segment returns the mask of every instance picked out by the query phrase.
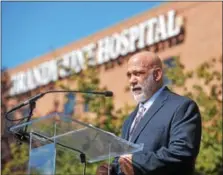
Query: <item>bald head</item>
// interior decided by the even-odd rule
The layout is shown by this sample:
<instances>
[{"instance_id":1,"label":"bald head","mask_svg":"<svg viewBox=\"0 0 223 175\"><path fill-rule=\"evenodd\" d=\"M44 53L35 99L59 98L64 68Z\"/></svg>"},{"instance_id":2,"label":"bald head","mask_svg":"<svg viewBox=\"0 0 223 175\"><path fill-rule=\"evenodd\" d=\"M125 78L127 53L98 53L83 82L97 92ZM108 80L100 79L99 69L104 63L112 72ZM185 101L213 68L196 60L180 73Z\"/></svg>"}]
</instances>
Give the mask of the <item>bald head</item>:
<instances>
[{"instance_id":1,"label":"bald head","mask_svg":"<svg viewBox=\"0 0 223 175\"><path fill-rule=\"evenodd\" d=\"M128 64L128 69L127 74L133 95L137 102L141 102L146 100L150 98L163 84L163 77L162 62L159 57L155 53L147 51L143 51L134 55L129 59Z\"/></svg>"},{"instance_id":2,"label":"bald head","mask_svg":"<svg viewBox=\"0 0 223 175\"><path fill-rule=\"evenodd\" d=\"M143 66L147 67L148 69L158 67L162 69L162 62L158 55L153 52L145 51L141 51L143 52L140 52L134 55L129 59L129 63L132 62L140 64Z\"/></svg>"}]
</instances>

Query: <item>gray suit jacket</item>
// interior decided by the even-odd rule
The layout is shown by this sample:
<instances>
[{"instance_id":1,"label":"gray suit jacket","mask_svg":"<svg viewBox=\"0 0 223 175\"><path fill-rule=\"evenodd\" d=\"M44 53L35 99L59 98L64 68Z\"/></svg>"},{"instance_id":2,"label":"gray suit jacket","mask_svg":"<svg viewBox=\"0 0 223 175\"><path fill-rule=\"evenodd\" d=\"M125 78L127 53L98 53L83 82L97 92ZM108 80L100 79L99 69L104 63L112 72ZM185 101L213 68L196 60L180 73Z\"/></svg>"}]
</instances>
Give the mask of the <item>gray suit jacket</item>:
<instances>
[{"instance_id":1,"label":"gray suit jacket","mask_svg":"<svg viewBox=\"0 0 223 175\"><path fill-rule=\"evenodd\" d=\"M172 92L166 87L164 89L154 102L138 125L132 137L131 142L136 143L144 143L144 147L142 151L133 154L134 170L135 175L188 175L193 174L195 160L199 152L201 136L201 116L198 107L194 101L186 97L183 97ZM138 110L138 106L125 121L122 130L122 138L128 140L130 127ZM121 174L118 163L118 158L116 158L113 165L117 174Z\"/></svg>"}]
</instances>

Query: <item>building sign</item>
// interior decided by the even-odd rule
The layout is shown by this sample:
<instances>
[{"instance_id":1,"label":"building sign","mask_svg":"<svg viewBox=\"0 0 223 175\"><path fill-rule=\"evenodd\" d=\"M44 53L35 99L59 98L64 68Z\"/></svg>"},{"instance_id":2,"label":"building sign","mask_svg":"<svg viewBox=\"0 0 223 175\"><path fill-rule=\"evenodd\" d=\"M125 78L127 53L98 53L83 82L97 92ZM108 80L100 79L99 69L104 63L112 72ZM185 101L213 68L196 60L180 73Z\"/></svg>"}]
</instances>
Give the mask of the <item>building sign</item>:
<instances>
[{"instance_id":1,"label":"building sign","mask_svg":"<svg viewBox=\"0 0 223 175\"><path fill-rule=\"evenodd\" d=\"M94 66L103 64L112 60L115 60L122 56L135 52L138 49L142 49L148 46L150 46L175 36L179 35L182 25L182 17L176 16L176 12L174 10L170 10L165 14L160 15L156 17L151 18L143 22L124 30L119 33L114 33L110 36L105 37L99 40L95 43L91 43L78 50L75 50L62 56L62 57L43 63L35 67L33 67L24 72L20 72L12 76L11 78L13 85L9 92L11 96L23 93L34 89L41 86L46 85L50 82L53 82L59 79L59 77L63 78L68 76L72 73L60 68L62 67L66 67L71 69L77 73L86 68L85 62L90 66Z\"/></svg>"}]
</instances>

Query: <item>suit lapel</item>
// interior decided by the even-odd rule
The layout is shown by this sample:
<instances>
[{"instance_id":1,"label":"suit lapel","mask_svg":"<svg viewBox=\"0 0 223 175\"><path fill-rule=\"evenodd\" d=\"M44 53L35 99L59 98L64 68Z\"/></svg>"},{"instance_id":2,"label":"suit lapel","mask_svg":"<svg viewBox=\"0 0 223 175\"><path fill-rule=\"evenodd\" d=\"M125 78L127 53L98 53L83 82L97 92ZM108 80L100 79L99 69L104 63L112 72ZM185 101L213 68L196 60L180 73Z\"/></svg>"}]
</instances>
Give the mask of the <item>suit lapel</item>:
<instances>
[{"instance_id":1,"label":"suit lapel","mask_svg":"<svg viewBox=\"0 0 223 175\"><path fill-rule=\"evenodd\" d=\"M135 142L136 139L147 124L158 111L164 104L166 102L168 95L168 91L169 91L167 87L164 88L164 89L154 102L152 105L147 111L144 115L144 116L140 122L139 123L134 133L133 134L131 141L131 142Z\"/></svg>"},{"instance_id":2,"label":"suit lapel","mask_svg":"<svg viewBox=\"0 0 223 175\"><path fill-rule=\"evenodd\" d=\"M126 134L124 135L124 139L128 140L129 135L129 131L131 127L131 125L137 113L139 105L138 105L134 111L130 114L129 119L129 120L126 127L127 131L123 133Z\"/></svg>"}]
</instances>

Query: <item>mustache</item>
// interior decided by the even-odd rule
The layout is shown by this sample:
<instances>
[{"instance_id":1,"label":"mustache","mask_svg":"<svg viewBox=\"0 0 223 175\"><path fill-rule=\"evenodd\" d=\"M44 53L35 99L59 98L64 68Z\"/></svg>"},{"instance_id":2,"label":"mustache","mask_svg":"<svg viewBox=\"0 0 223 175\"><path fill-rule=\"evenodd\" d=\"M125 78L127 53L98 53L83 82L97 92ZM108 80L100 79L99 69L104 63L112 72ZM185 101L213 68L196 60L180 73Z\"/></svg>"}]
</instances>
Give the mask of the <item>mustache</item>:
<instances>
[{"instance_id":1,"label":"mustache","mask_svg":"<svg viewBox=\"0 0 223 175\"><path fill-rule=\"evenodd\" d=\"M131 91L133 91L137 89L143 89L145 87L141 85L137 85L135 86L131 86Z\"/></svg>"},{"instance_id":2,"label":"mustache","mask_svg":"<svg viewBox=\"0 0 223 175\"><path fill-rule=\"evenodd\" d=\"M143 81L145 82L134 84L136 85L131 85L130 88L132 92L135 90L139 89L144 90L148 87L150 87L153 82L153 80L151 80L152 76L150 76L145 80Z\"/></svg>"}]
</instances>

